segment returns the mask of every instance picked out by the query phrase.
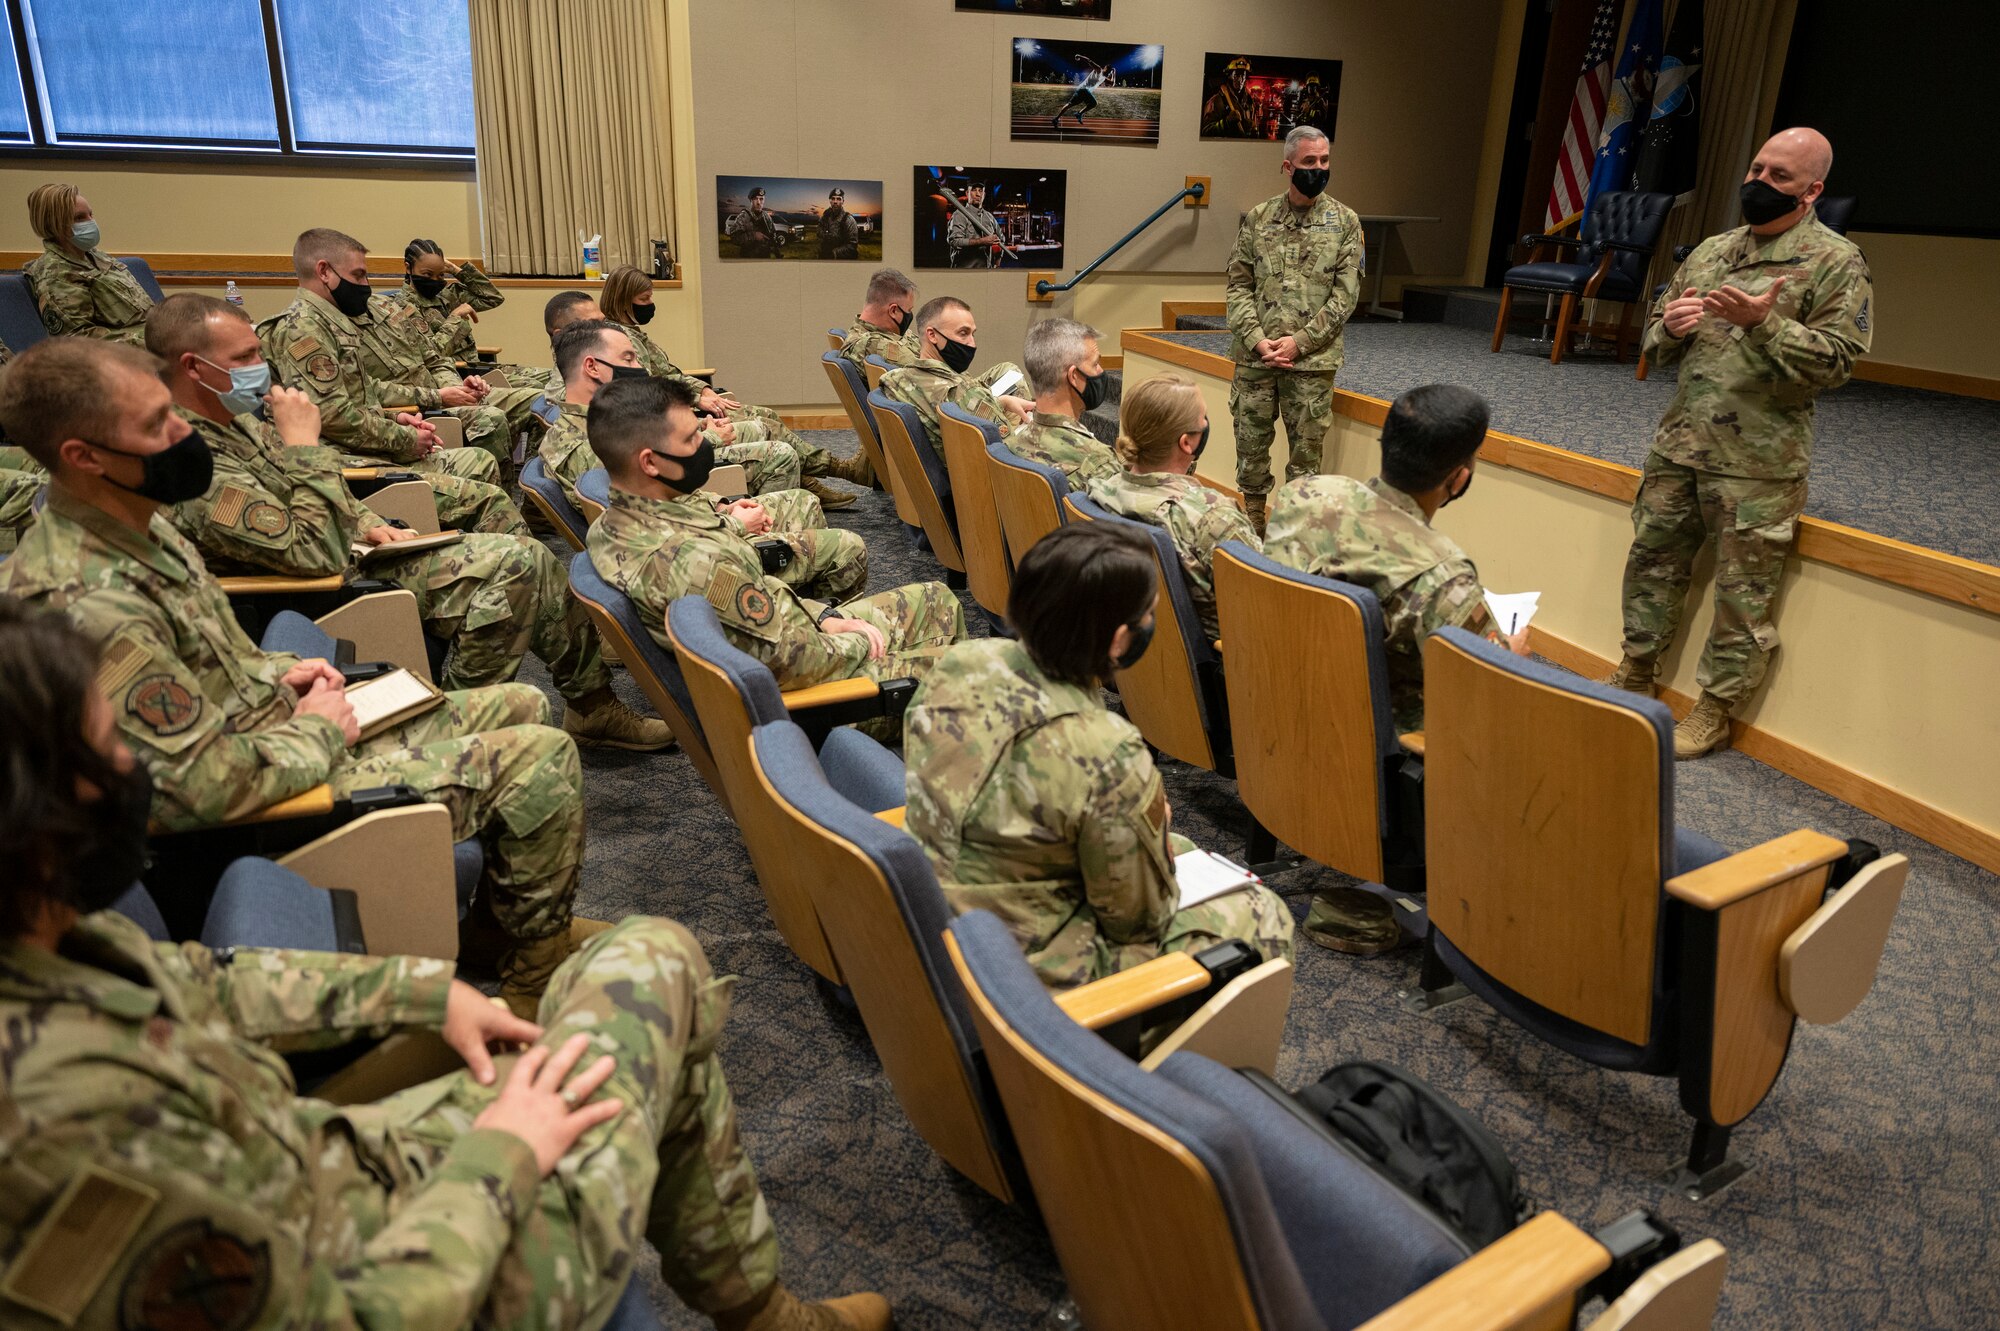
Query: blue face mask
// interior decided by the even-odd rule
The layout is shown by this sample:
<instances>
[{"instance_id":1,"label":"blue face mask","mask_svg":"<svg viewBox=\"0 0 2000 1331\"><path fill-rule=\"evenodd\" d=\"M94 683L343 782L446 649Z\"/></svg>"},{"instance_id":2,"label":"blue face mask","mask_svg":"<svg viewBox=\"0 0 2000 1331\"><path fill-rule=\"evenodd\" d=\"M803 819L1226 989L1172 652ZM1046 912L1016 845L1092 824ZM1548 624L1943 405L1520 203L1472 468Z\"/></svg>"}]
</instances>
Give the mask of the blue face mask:
<instances>
[{"instance_id":1,"label":"blue face mask","mask_svg":"<svg viewBox=\"0 0 2000 1331\"><path fill-rule=\"evenodd\" d=\"M271 389L272 375L269 363L260 361L254 365L225 370L230 379L230 389L217 391L217 396L226 411L232 416L257 412ZM196 357L212 368L219 370L224 368L204 358Z\"/></svg>"},{"instance_id":2,"label":"blue face mask","mask_svg":"<svg viewBox=\"0 0 2000 1331\"><path fill-rule=\"evenodd\" d=\"M80 249L87 252L94 250L100 242L101 234L98 224L93 220L87 220L74 225L72 233L72 241Z\"/></svg>"}]
</instances>

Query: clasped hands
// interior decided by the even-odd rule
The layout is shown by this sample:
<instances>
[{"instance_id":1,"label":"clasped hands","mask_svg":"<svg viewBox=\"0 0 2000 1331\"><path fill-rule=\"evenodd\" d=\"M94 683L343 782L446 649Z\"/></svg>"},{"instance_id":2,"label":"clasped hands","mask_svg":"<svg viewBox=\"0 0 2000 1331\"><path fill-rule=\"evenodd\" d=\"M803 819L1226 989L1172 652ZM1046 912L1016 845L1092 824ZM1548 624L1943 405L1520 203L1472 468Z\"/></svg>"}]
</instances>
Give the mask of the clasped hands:
<instances>
[{"instance_id":1,"label":"clasped hands","mask_svg":"<svg viewBox=\"0 0 2000 1331\"><path fill-rule=\"evenodd\" d=\"M1738 327L1749 328L1761 323L1770 314L1787 279L1779 276L1762 295L1753 297L1733 286L1724 286L1703 295L1693 286L1685 288L1681 295L1668 301L1663 310L1663 322L1668 334L1682 339L1693 331L1705 315L1715 315Z\"/></svg>"},{"instance_id":2,"label":"clasped hands","mask_svg":"<svg viewBox=\"0 0 2000 1331\"><path fill-rule=\"evenodd\" d=\"M570 1076L590 1046L590 1036L579 1032L556 1049L534 1044L517 1062L494 1100L474 1119L474 1128L500 1130L516 1135L534 1151L539 1173L545 1179L585 1131L618 1116L624 1106L616 1099L591 1100L615 1070L615 1060L606 1053L577 1075ZM532 1044L544 1034L542 1026L517 1017L460 979L450 985L441 1037L464 1059L476 1083L488 1087L495 1082L494 1049L509 1050Z\"/></svg>"},{"instance_id":3,"label":"clasped hands","mask_svg":"<svg viewBox=\"0 0 2000 1331\"><path fill-rule=\"evenodd\" d=\"M1296 338L1290 334L1279 338L1260 340L1252 346L1252 351L1266 367L1280 369L1291 369L1301 353Z\"/></svg>"}]
</instances>

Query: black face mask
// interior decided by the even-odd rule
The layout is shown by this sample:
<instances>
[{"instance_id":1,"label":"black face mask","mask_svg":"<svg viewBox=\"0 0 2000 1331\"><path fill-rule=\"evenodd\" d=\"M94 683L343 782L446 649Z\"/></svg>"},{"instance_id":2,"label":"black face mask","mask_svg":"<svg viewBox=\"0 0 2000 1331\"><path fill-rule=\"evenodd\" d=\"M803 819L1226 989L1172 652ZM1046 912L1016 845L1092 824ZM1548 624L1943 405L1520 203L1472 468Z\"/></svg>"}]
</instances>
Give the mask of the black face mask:
<instances>
[{"instance_id":1,"label":"black face mask","mask_svg":"<svg viewBox=\"0 0 2000 1331\"><path fill-rule=\"evenodd\" d=\"M442 293L447 284L447 279L418 277L413 275L410 279L411 288L420 296L426 299L434 299Z\"/></svg>"},{"instance_id":2,"label":"black face mask","mask_svg":"<svg viewBox=\"0 0 2000 1331\"><path fill-rule=\"evenodd\" d=\"M691 494L701 488L711 476L716 464L716 453L713 443L703 437L693 455L682 456L655 452L655 459L667 458L681 468L683 476L677 480L668 478L656 472L653 477L679 494Z\"/></svg>"},{"instance_id":3,"label":"black face mask","mask_svg":"<svg viewBox=\"0 0 2000 1331\"><path fill-rule=\"evenodd\" d=\"M613 381L630 378L645 377L650 373L642 366L627 365L609 362L600 362L606 365L612 375Z\"/></svg>"},{"instance_id":4,"label":"black face mask","mask_svg":"<svg viewBox=\"0 0 2000 1331\"><path fill-rule=\"evenodd\" d=\"M1156 619L1149 617L1127 625L1131 635L1126 652L1121 657L1113 656L1111 663L1115 671L1129 669L1143 657L1154 637L1156 629Z\"/></svg>"},{"instance_id":5,"label":"black face mask","mask_svg":"<svg viewBox=\"0 0 2000 1331\"><path fill-rule=\"evenodd\" d=\"M651 303L644 304L634 304L632 308L632 321L635 325L642 326L651 322L656 312L656 305Z\"/></svg>"},{"instance_id":6,"label":"black face mask","mask_svg":"<svg viewBox=\"0 0 2000 1331\"><path fill-rule=\"evenodd\" d=\"M1455 491L1449 493L1440 508L1446 507L1460 499L1468 492L1474 478L1474 474L1469 472L1464 484Z\"/></svg>"},{"instance_id":7,"label":"black face mask","mask_svg":"<svg viewBox=\"0 0 2000 1331\"><path fill-rule=\"evenodd\" d=\"M1326 189L1331 172L1326 168L1294 168L1291 177L1291 186L1300 195L1310 200L1318 197Z\"/></svg>"},{"instance_id":8,"label":"black face mask","mask_svg":"<svg viewBox=\"0 0 2000 1331\"><path fill-rule=\"evenodd\" d=\"M124 490L161 504L170 505L197 498L206 492L213 478L213 457L208 444L199 431L191 430L187 436L164 450L149 454L135 454L90 441L90 446L103 452L141 460L143 467L142 479L137 486L127 485L106 474L106 480Z\"/></svg>"},{"instance_id":9,"label":"black face mask","mask_svg":"<svg viewBox=\"0 0 2000 1331\"><path fill-rule=\"evenodd\" d=\"M366 283L351 282L343 277L336 277L337 283L329 297L332 304L342 313L350 318L358 318L367 314L371 287Z\"/></svg>"},{"instance_id":10,"label":"black face mask","mask_svg":"<svg viewBox=\"0 0 2000 1331\"><path fill-rule=\"evenodd\" d=\"M1108 392L1106 372L1101 371L1096 375L1083 375L1084 386L1080 393L1082 409L1087 412L1097 409L1104 401Z\"/></svg>"},{"instance_id":11,"label":"black face mask","mask_svg":"<svg viewBox=\"0 0 2000 1331\"><path fill-rule=\"evenodd\" d=\"M69 903L83 915L107 908L141 879L148 862L147 831L154 785L145 766L135 763L131 772L118 777L89 811L96 830L89 840L89 849L70 869Z\"/></svg>"},{"instance_id":12,"label":"black face mask","mask_svg":"<svg viewBox=\"0 0 2000 1331\"><path fill-rule=\"evenodd\" d=\"M896 319L897 336L905 336L913 320L913 310L904 310Z\"/></svg>"},{"instance_id":13,"label":"black face mask","mask_svg":"<svg viewBox=\"0 0 2000 1331\"><path fill-rule=\"evenodd\" d=\"M941 345L939 354L941 359L954 373L963 374L968 370L976 356L976 347L972 344L957 342L940 334L939 338Z\"/></svg>"},{"instance_id":14,"label":"black face mask","mask_svg":"<svg viewBox=\"0 0 2000 1331\"><path fill-rule=\"evenodd\" d=\"M1212 422L1206 422L1203 427L1201 434L1191 455L1191 463L1199 462L1209 440Z\"/></svg>"},{"instance_id":15,"label":"black face mask","mask_svg":"<svg viewBox=\"0 0 2000 1331\"><path fill-rule=\"evenodd\" d=\"M1801 199L1784 192L1762 180L1744 182L1739 191L1741 210L1745 221L1753 225L1760 225L1773 221L1797 208Z\"/></svg>"}]
</instances>

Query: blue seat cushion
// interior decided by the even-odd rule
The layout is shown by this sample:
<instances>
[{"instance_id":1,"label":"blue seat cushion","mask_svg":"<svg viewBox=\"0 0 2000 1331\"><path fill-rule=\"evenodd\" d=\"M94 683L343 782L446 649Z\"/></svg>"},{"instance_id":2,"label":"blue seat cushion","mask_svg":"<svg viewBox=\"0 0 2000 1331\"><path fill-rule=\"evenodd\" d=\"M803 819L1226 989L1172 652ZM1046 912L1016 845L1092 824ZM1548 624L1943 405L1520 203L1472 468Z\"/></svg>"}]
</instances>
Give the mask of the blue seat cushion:
<instances>
[{"instance_id":1,"label":"blue seat cushion","mask_svg":"<svg viewBox=\"0 0 2000 1331\"><path fill-rule=\"evenodd\" d=\"M200 936L209 947L256 947L327 951L339 950L332 896L295 873L266 859L247 857L234 861L219 877Z\"/></svg>"},{"instance_id":2,"label":"blue seat cushion","mask_svg":"<svg viewBox=\"0 0 2000 1331\"><path fill-rule=\"evenodd\" d=\"M628 1283L621 1297L601 1331L659 1331L662 1325L641 1282L635 1276Z\"/></svg>"},{"instance_id":3,"label":"blue seat cushion","mask_svg":"<svg viewBox=\"0 0 2000 1331\"><path fill-rule=\"evenodd\" d=\"M1503 278L1504 286L1565 294L1582 294L1597 265L1554 262L1539 262L1515 266L1507 270ZM1636 300L1640 294L1639 283L1615 267L1607 273L1597 293L1598 298L1625 301Z\"/></svg>"},{"instance_id":4,"label":"blue seat cushion","mask_svg":"<svg viewBox=\"0 0 2000 1331\"><path fill-rule=\"evenodd\" d=\"M904 761L895 751L851 727L839 727L830 733L821 746L819 756L827 783L845 799L871 814L906 805L906 771Z\"/></svg>"},{"instance_id":5,"label":"blue seat cushion","mask_svg":"<svg viewBox=\"0 0 2000 1331\"><path fill-rule=\"evenodd\" d=\"M142 928L151 939L157 942L171 942L169 928L156 901L143 884L135 883L111 905L111 909L123 915Z\"/></svg>"},{"instance_id":6,"label":"blue seat cushion","mask_svg":"<svg viewBox=\"0 0 2000 1331\"><path fill-rule=\"evenodd\" d=\"M1669 876L1687 873L1728 857L1732 852L1720 843L1697 832L1676 825L1673 834L1674 863Z\"/></svg>"},{"instance_id":7,"label":"blue seat cushion","mask_svg":"<svg viewBox=\"0 0 2000 1331\"><path fill-rule=\"evenodd\" d=\"M337 643L335 637L305 616L293 610L281 610L271 617L260 639L260 647L268 653L288 653L304 658L334 659Z\"/></svg>"}]
</instances>

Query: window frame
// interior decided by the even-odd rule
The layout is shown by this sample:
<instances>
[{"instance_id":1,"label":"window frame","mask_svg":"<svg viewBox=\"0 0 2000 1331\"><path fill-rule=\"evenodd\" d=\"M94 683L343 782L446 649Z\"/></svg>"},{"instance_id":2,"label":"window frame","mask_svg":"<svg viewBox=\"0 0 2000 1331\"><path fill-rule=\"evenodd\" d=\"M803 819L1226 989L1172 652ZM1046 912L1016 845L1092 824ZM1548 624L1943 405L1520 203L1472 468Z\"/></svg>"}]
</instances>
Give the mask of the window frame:
<instances>
[{"instance_id":1,"label":"window frame","mask_svg":"<svg viewBox=\"0 0 2000 1331\"><path fill-rule=\"evenodd\" d=\"M164 137L149 141L143 136L130 136L96 145L73 136L55 142L49 138L49 124L28 41L24 0L0 0L15 52L20 95L27 112L29 142L0 139L0 161L59 160L225 165L372 167L467 176L475 171L476 149L459 152L414 145L345 145L340 148L302 147L295 136L276 0L258 0L279 142L268 147L236 142Z\"/></svg>"}]
</instances>

